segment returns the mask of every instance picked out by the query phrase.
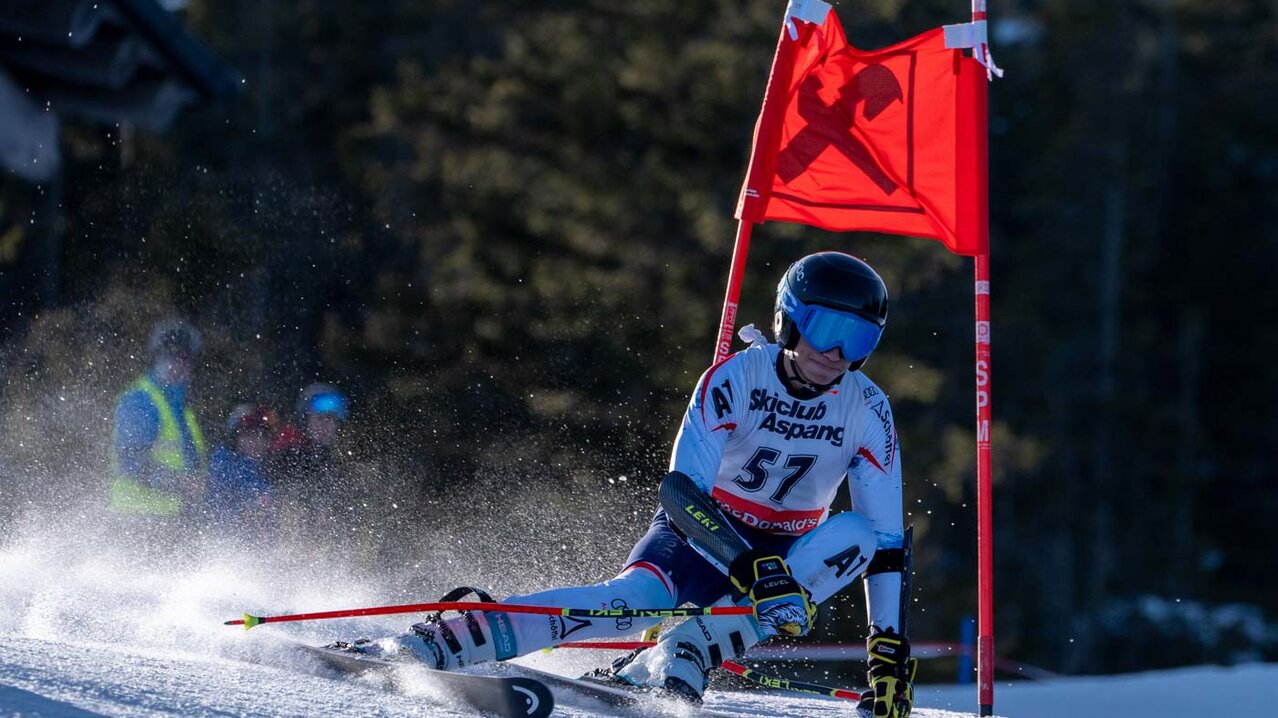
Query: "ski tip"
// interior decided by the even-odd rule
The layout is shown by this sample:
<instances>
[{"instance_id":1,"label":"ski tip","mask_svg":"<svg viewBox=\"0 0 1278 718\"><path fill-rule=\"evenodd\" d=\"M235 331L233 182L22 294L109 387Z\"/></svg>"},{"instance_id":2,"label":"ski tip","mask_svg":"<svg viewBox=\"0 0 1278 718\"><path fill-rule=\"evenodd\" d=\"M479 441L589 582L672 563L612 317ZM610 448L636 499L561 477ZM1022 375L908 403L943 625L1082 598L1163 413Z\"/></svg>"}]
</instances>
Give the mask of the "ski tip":
<instances>
[{"instance_id":1,"label":"ski tip","mask_svg":"<svg viewBox=\"0 0 1278 718\"><path fill-rule=\"evenodd\" d=\"M243 615L242 622L246 631L263 622L263 618L258 616L254 616L247 613Z\"/></svg>"}]
</instances>

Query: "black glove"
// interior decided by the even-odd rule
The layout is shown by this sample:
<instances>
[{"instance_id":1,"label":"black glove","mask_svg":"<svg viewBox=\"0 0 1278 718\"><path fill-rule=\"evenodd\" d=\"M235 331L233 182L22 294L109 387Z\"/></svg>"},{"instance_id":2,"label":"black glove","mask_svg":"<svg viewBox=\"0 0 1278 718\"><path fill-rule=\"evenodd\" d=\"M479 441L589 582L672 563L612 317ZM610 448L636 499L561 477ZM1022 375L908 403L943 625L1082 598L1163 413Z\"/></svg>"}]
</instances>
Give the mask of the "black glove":
<instances>
[{"instance_id":1,"label":"black glove","mask_svg":"<svg viewBox=\"0 0 1278 718\"><path fill-rule=\"evenodd\" d=\"M729 569L729 578L740 595L749 597L753 604L755 616L761 627L773 635L803 636L810 631L815 621L816 607L809 601L807 592L792 576L788 567L780 556L757 550L741 553L733 562Z\"/></svg>"},{"instance_id":2,"label":"black glove","mask_svg":"<svg viewBox=\"0 0 1278 718\"><path fill-rule=\"evenodd\" d=\"M857 707L860 718L909 718L913 702L913 683L917 670L918 660L910 656L910 645L908 639L889 628L885 631L874 633L867 639L867 660L869 689L863 693Z\"/></svg>"}]
</instances>

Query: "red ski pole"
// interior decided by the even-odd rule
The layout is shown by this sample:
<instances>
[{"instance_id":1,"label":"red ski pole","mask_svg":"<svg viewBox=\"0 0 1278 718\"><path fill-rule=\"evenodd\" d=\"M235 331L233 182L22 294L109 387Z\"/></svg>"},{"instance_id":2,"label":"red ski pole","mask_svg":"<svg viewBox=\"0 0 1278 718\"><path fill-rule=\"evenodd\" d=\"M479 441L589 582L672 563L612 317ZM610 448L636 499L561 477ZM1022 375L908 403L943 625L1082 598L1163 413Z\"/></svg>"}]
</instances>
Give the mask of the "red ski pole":
<instances>
[{"instance_id":1,"label":"red ski pole","mask_svg":"<svg viewBox=\"0 0 1278 718\"><path fill-rule=\"evenodd\" d=\"M552 615L581 618L664 618L705 616L743 615L753 613L751 606L715 606L699 608L631 609L590 609L477 602L434 602L426 603L373 607L273 616L257 616L245 613L242 618L225 621L223 625L244 625L246 630L260 624L424 612L480 610L494 612Z\"/></svg>"}]
</instances>

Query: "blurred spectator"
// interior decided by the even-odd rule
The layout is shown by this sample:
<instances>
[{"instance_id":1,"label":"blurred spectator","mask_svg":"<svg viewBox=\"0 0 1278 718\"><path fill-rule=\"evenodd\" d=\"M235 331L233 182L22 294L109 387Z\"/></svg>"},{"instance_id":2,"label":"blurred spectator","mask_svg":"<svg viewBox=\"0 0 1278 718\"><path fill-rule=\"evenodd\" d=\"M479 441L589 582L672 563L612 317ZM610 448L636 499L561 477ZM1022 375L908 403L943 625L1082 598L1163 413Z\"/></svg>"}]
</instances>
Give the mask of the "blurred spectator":
<instances>
[{"instance_id":1,"label":"blurred spectator","mask_svg":"<svg viewBox=\"0 0 1278 718\"><path fill-rule=\"evenodd\" d=\"M184 320L172 319L156 324L147 343L151 368L125 391L116 407L112 459L113 480L110 493L110 505L114 511L126 515L171 518L196 514L202 507L206 484L207 454L203 434L189 403L188 388L195 361L201 349L201 336Z\"/></svg>"},{"instance_id":2,"label":"blurred spectator","mask_svg":"<svg viewBox=\"0 0 1278 718\"><path fill-rule=\"evenodd\" d=\"M272 474L291 489L307 494L327 494L340 484L338 464L339 458L337 447L342 424L348 417L348 404L345 395L333 385L325 383L313 383L303 389L296 405L296 425L286 426L273 446L274 457Z\"/></svg>"},{"instance_id":3,"label":"blurred spectator","mask_svg":"<svg viewBox=\"0 0 1278 718\"><path fill-rule=\"evenodd\" d=\"M303 388L297 401L295 424L284 428L276 442L268 471L277 491L282 536L293 556L313 556L318 553L348 570L369 569L383 573L397 544L394 538L404 533L401 521L412 503L410 486L391 481L379 462L351 443L349 400L341 390L329 383L315 383Z\"/></svg>"},{"instance_id":4,"label":"blurred spectator","mask_svg":"<svg viewBox=\"0 0 1278 718\"><path fill-rule=\"evenodd\" d=\"M295 421L283 429L273 446L268 472L276 485L288 539L295 544L313 545L315 540L338 538L355 521L349 513L359 498L347 476L347 463L339 447L343 424L348 417L348 404L345 395L332 384L316 383L304 387L297 402Z\"/></svg>"},{"instance_id":5,"label":"blurred spectator","mask_svg":"<svg viewBox=\"0 0 1278 718\"><path fill-rule=\"evenodd\" d=\"M279 424L275 415L268 407L241 403L234 408L227 419L228 443L217 448L210 459L207 510L212 529L220 535L250 542L259 547L273 547L277 534L277 520L274 492L265 472L265 463Z\"/></svg>"}]
</instances>

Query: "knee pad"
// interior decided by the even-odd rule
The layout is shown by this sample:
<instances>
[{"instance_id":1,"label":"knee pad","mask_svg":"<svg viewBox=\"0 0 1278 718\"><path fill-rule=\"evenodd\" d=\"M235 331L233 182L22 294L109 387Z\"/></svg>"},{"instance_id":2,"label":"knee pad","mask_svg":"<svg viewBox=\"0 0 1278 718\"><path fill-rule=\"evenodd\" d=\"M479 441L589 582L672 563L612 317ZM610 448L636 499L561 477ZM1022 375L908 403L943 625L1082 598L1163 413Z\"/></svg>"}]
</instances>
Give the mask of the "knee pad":
<instances>
[{"instance_id":1,"label":"knee pad","mask_svg":"<svg viewBox=\"0 0 1278 718\"><path fill-rule=\"evenodd\" d=\"M661 568L646 561L638 561L629 565L616 577L606 583L624 585L622 592L635 602L630 607L642 607L675 606L676 590L671 577Z\"/></svg>"},{"instance_id":2,"label":"knee pad","mask_svg":"<svg viewBox=\"0 0 1278 718\"><path fill-rule=\"evenodd\" d=\"M849 511L834 516L800 538L791 548L786 560L795 579L812 594L811 601L821 603L849 585L855 578L863 573L873 559L877 545L877 538L868 520L859 514Z\"/></svg>"},{"instance_id":3,"label":"knee pad","mask_svg":"<svg viewBox=\"0 0 1278 718\"><path fill-rule=\"evenodd\" d=\"M675 590L671 579L657 566L644 562L638 562L626 567L619 575L599 585L606 590L603 595L607 605L600 604L601 608L625 609L648 608L672 608L675 604ZM624 633L628 630L642 631L662 623L660 619L635 618L631 619L614 619L618 633Z\"/></svg>"}]
</instances>

